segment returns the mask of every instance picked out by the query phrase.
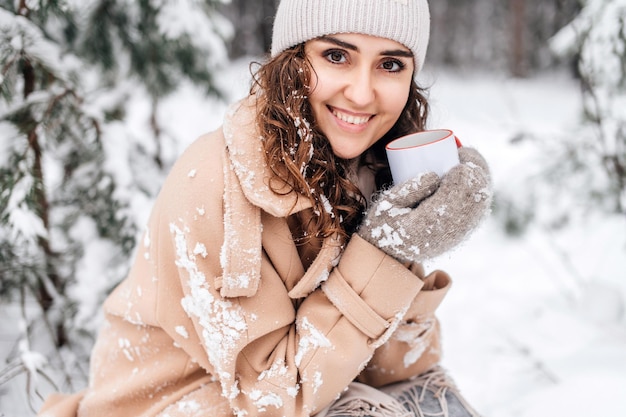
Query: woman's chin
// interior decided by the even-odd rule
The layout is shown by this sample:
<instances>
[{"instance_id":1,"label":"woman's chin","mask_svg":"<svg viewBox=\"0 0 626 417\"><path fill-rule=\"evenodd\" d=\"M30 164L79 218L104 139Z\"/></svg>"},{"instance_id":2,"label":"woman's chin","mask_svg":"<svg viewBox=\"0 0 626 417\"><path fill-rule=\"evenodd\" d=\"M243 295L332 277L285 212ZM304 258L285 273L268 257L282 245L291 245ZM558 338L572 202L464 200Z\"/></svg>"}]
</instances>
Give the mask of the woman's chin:
<instances>
[{"instance_id":1,"label":"woman's chin","mask_svg":"<svg viewBox=\"0 0 626 417\"><path fill-rule=\"evenodd\" d=\"M333 153L338 157L342 159L349 160L359 157L365 150L359 149L337 149L333 148Z\"/></svg>"}]
</instances>

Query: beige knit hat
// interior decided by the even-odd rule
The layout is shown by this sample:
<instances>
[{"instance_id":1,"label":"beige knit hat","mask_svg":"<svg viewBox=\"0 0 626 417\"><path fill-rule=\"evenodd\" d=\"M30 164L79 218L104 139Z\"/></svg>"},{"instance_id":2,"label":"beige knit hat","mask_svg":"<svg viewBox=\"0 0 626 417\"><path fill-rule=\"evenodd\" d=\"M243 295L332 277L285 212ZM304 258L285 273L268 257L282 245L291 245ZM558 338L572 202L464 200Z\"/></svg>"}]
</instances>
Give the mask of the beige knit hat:
<instances>
[{"instance_id":1,"label":"beige knit hat","mask_svg":"<svg viewBox=\"0 0 626 417\"><path fill-rule=\"evenodd\" d=\"M321 36L339 33L359 33L391 39L403 44L413 52L417 74L423 66L429 39L430 27L430 16L427 0L281 0L274 21L271 53L272 57L293 46Z\"/></svg>"}]
</instances>

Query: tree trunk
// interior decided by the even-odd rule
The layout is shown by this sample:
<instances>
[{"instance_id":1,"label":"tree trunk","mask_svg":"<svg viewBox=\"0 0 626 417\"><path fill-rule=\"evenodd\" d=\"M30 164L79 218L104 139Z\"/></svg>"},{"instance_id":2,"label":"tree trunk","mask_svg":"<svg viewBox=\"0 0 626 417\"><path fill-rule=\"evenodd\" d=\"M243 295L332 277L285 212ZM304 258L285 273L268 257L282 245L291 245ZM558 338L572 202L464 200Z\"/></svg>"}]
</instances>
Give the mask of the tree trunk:
<instances>
[{"instance_id":1,"label":"tree trunk","mask_svg":"<svg viewBox=\"0 0 626 417\"><path fill-rule=\"evenodd\" d=\"M524 41L526 28L526 5L525 0L510 0L511 12L511 29L512 33L511 42L511 74L516 77L524 77L526 74L525 49L525 45Z\"/></svg>"},{"instance_id":2,"label":"tree trunk","mask_svg":"<svg viewBox=\"0 0 626 417\"><path fill-rule=\"evenodd\" d=\"M34 156L32 171L34 182L32 192L38 215L42 221L44 228L48 231L50 226L49 213L49 202L46 195L42 162L42 150L37 131L37 120L29 113L24 121L27 132L28 145ZM63 281L56 271L53 260L56 256L51 247L49 240L45 237L38 237L38 244L45 257L45 273L57 292L63 294L64 288ZM45 314L53 305L54 299L48 290L42 278L38 278L33 290L38 303ZM25 100L35 89L36 77L35 70L29 60L24 59L22 66L22 76L24 81L23 96ZM67 333L64 325L61 321L55 324L55 341L57 348L67 344Z\"/></svg>"}]
</instances>

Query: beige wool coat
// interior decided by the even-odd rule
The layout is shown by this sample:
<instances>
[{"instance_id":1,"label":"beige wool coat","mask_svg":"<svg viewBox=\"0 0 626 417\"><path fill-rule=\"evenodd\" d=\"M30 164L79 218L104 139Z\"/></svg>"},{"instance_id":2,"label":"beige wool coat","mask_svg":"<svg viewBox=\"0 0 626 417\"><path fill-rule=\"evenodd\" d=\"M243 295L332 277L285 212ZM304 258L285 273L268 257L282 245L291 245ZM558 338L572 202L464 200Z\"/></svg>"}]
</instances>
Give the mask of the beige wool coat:
<instances>
[{"instance_id":1,"label":"beige wool coat","mask_svg":"<svg viewBox=\"0 0 626 417\"><path fill-rule=\"evenodd\" d=\"M131 272L104 303L105 321L92 353L89 388L72 395L57 394L48 398L39 415L49 417L136 417L309 416L330 404L353 379L376 387L420 374L440 360L439 327L433 313L449 288L450 278L440 270L425 276L420 264L408 268L355 234L344 248L331 237L312 253L295 246L290 229L295 214L309 211L312 203L303 197L277 195L268 189L269 173L254 122L254 104L249 100L236 104L228 114L222 128L199 138L189 147L174 166L157 199Z\"/></svg>"}]
</instances>

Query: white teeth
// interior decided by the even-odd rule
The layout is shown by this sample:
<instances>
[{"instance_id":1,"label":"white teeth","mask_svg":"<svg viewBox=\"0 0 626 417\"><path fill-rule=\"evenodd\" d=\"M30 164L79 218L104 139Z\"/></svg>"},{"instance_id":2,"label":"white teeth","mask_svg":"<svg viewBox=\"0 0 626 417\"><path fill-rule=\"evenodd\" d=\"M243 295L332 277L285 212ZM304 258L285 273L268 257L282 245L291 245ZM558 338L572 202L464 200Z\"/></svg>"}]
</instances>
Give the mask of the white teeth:
<instances>
[{"instance_id":1,"label":"white teeth","mask_svg":"<svg viewBox=\"0 0 626 417\"><path fill-rule=\"evenodd\" d=\"M341 113L336 110L333 109L333 115L344 122L356 125L360 125L364 124L368 122L370 118L369 116L363 117L358 117Z\"/></svg>"}]
</instances>

